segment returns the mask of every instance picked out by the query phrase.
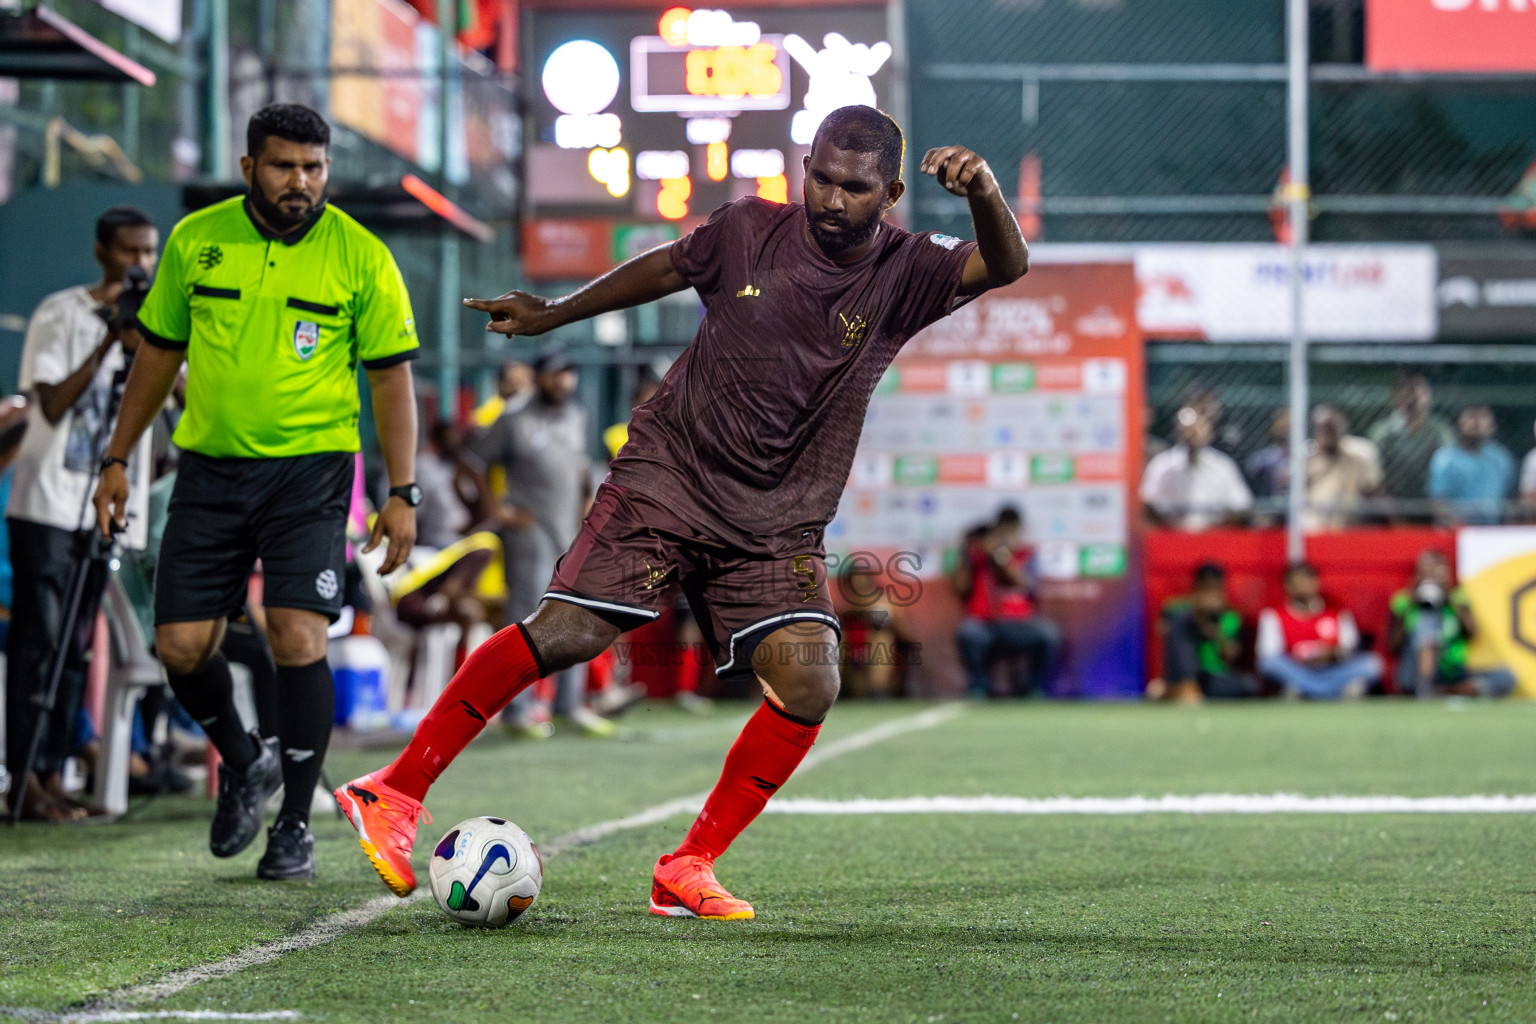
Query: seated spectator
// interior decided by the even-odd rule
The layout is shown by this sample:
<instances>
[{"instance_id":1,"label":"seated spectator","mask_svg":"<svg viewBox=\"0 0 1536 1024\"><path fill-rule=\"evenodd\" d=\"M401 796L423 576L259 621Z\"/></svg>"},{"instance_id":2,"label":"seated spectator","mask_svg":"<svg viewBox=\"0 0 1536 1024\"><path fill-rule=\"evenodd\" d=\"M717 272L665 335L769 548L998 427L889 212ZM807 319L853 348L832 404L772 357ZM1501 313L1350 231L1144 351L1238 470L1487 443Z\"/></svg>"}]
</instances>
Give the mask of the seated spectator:
<instances>
[{"instance_id":1,"label":"seated spectator","mask_svg":"<svg viewBox=\"0 0 1536 1024\"><path fill-rule=\"evenodd\" d=\"M1468 645L1477 632L1472 609L1463 589L1455 585L1449 559L1440 551L1426 550L1417 558L1412 584L1391 596L1388 646L1397 658L1396 679L1399 691L1425 698L1443 694L1499 697L1508 695L1517 684L1514 675L1505 668L1470 670L1467 663Z\"/></svg>"},{"instance_id":2,"label":"seated spectator","mask_svg":"<svg viewBox=\"0 0 1536 1024\"><path fill-rule=\"evenodd\" d=\"M840 646L842 694L851 697L899 697L907 694L905 670L917 640L904 609L891 601L886 588L880 583L878 562L867 556L854 555L847 560L839 577L838 600L842 639Z\"/></svg>"},{"instance_id":3,"label":"seated spectator","mask_svg":"<svg viewBox=\"0 0 1536 1024\"><path fill-rule=\"evenodd\" d=\"M1171 599L1163 606L1160 627L1164 641L1164 677L1148 687L1148 697L1197 703L1203 698L1235 698L1256 696L1258 689L1257 681L1234 667L1242 654L1242 617L1231 605L1226 588L1226 573L1220 566L1207 562L1195 571L1191 594Z\"/></svg>"},{"instance_id":4,"label":"seated spectator","mask_svg":"<svg viewBox=\"0 0 1536 1024\"><path fill-rule=\"evenodd\" d=\"M1508 450L1493 437L1495 426L1492 410L1487 405L1471 405L1461 411L1456 420L1456 443L1439 448L1431 458L1427 494L1436 503L1437 519L1448 526L1497 524L1502 520L1504 503L1514 483L1514 461Z\"/></svg>"},{"instance_id":5,"label":"seated spectator","mask_svg":"<svg viewBox=\"0 0 1536 1024\"><path fill-rule=\"evenodd\" d=\"M1014 696L1024 696L1029 690L1045 686L1063 641L1059 627L1036 611L1032 591L1033 565L1032 550L1024 544L1022 515L1012 505L1001 510L995 525L968 533L953 580L965 606L955 637L967 674L968 694L974 698L992 695L991 668L996 659L1022 656L1028 661L1024 679L1011 681Z\"/></svg>"},{"instance_id":6,"label":"seated spectator","mask_svg":"<svg viewBox=\"0 0 1536 1024\"><path fill-rule=\"evenodd\" d=\"M422 501L417 510L418 544L440 550L452 545L466 534L473 522L487 518L490 513L489 487L483 475L464 458L464 443L462 433L456 425L438 419L427 428L424 447L417 455L416 478L422 490Z\"/></svg>"},{"instance_id":7,"label":"seated spectator","mask_svg":"<svg viewBox=\"0 0 1536 1024\"><path fill-rule=\"evenodd\" d=\"M1258 624L1257 655L1260 674L1281 684L1286 696L1328 700L1360 698L1383 674L1383 660L1374 653L1358 651L1359 633L1350 611L1331 607L1321 594L1316 570L1309 564L1298 563L1287 568L1284 578L1285 602L1279 607L1262 610Z\"/></svg>"},{"instance_id":8,"label":"seated spectator","mask_svg":"<svg viewBox=\"0 0 1536 1024\"><path fill-rule=\"evenodd\" d=\"M1140 495L1149 519L1155 523L1191 532L1238 521L1252 507L1253 497L1236 464L1231 458L1211 447L1213 429L1209 418L1192 407L1184 407L1177 414L1177 445L1148 461L1141 481Z\"/></svg>"},{"instance_id":9,"label":"seated spectator","mask_svg":"<svg viewBox=\"0 0 1536 1024\"><path fill-rule=\"evenodd\" d=\"M1427 493L1430 460L1438 448L1453 443L1454 431L1446 419L1431 412L1432 394L1428 381L1421 373L1401 377L1394 387L1392 395L1393 412L1371 427L1368 436L1379 452L1384 493L1393 497L1418 501ZM1405 513L1394 512L1393 518L1412 521L1426 521L1429 517L1411 509Z\"/></svg>"},{"instance_id":10,"label":"seated spectator","mask_svg":"<svg viewBox=\"0 0 1536 1024\"><path fill-rule=\"evenodd\" d=\"M1307 508L1303 518L1303 527L1309 531L1345 529L1359 521L1365 500L1380 490L1381 474L1374 447L1366 439L1350 436L1348 419L1333 406L1321 405L1314 409L1312 417L1312 442L1308 454Z\"/></svg>"}]
</instances>

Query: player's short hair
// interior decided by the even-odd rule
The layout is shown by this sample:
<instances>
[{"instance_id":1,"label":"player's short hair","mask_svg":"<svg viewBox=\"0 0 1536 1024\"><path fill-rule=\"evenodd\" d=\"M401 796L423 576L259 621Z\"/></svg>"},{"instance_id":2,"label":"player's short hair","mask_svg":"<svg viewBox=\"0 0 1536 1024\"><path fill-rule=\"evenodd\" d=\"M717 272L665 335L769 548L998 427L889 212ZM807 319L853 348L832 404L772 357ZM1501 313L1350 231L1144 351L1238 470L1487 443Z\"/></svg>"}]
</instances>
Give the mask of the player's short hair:
<instances>
[{"instance_id":1,"label":"player's short hair","mask_svg":"<svg viewBox=\"0 0 1536 1024\"><path fill-rule=\"evenodd\" d=\"M997 526L1008 527L1021 525L1023 521L1022 513L1016 505L1006 505L999 511L997 519Z\"/></svg>"},{"instance_id":2,"label":"player's short hair","mask_svg":"<svg viewBox=\"0 0 1536 1024\"><path fill-rule=\"evenodd\" d=\"M825 117L816 131L812 144L812 151L824 141L841 150L859 152L873 152L878 154L878 169L886 185L899 179L904 151L904 140L902 130L890 116L873 107L862 105L849 105L834 110Z\"/></svg>"},{"instance_id":3,"label":"player's short hair","mask_svg":"<svg viewBox=\"0 0 1536 1024\"><path fill-rule=\"evenodd\" d=\"M127 206L116 206L103 213L97 220L95 226L95 241L104 247L111 245L117 231L125 228L154 227L155 223L148 214L138 208Z\"/></svg>"},{"instance_id":4,"label":"player's short hair","mask_svg":"<svg viewBox=\"0 0 1536 1024\"><path fill-rule=\"evenodd\" d=\"M281 103L267 105L251 116L246 129L247 156L257 157L269 137L276 137L297 143L330 147L330 127L317 111L301 104Z\"/></svg>"},{"instance_id":5,"label":"player's short hair","mask_svg":"<svg viewBox=\"0 0 1536 1024\"><path fill-rule=\"evenodd\" d=\"M1291 562L1286 568L1282 580L1287 583L1297 575L1307 575L1315 579L1319 577L1316 567L1305 561Z\"/></svg>"}]
</instances>

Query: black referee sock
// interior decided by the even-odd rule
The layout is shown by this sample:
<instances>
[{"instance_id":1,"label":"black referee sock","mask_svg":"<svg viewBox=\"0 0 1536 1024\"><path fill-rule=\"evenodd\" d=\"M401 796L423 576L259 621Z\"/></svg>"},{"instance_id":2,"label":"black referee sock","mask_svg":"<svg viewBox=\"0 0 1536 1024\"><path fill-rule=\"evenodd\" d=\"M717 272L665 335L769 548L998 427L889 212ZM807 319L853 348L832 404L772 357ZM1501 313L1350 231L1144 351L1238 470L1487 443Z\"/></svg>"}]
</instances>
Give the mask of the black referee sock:
<instances>
[{"instance_id":1,"label":"black referee sock","mask_svg":"<svg viewBox=\"0 0 1536 1024\"><path fill-rule=\"evenodd\" d=\"M222 654L216 654L194 672L186 674L167 672L168 681L177 699L187 711L202 727L226 764L235 772L244 772L259 755L259 751L246 727L242 722L233 700L233 686L228 664Z\"/></svg>"},{"instance_id":2,"label":"black referee sock","mask_svg":"<svg viewBox=\"0 0 1536 1024\"><path fill-rule=\"evenodd\" d=\"M276 671L277 709L277 724L285 791L280 817L307 823L313 793L318 781L332 728L335 706L335 692L331 670L325 658L306 666L294 667L279 666Z\"/></svg>"},{"instance_id":3,"label":"black referee sock","mask_svg":"<svg viewBox=\"0 0 1536 1024\"><path fill-rule=\"evenodd\" d=\"M256 712L259 735L264 739L277 736L278 702L275 666L265 638L250 622L229 622L220 649L227 661L246 666L251 675L252 697Z\"/></svg>"}]
</instances>

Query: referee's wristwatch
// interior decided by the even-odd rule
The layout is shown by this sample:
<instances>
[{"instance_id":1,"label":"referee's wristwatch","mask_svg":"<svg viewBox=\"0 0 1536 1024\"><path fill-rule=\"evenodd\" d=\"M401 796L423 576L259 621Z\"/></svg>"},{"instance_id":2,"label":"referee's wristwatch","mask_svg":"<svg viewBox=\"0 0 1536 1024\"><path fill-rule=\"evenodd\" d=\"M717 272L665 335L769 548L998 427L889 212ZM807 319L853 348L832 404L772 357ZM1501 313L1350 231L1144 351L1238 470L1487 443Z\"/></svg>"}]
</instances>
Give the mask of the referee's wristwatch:
<instances>
[{"instance_id":1,"label":"referee's wristwatch","mask_svg":"<svg viewBox=\"0 0 1536 1024\"><path fill-rule=\"evenodd\" d=\"M103 472L115 465L123 467L126 470L129 466L129 462L125 459L109 455L105 455L101 460L99 466L99 471Z\"/></svg>"},{"instance_id":2,"label":"referee's wristwatch","mask_svg":"<svg viewBox=\"0 0 1536 1024\"><path fill-rule=\"evenodd\" d=\"M398 497L414 508L420 505L423 499L423 492L418 483L414 482L390 488L388 493L390 497Z\"/></svg>"}]
</instances>

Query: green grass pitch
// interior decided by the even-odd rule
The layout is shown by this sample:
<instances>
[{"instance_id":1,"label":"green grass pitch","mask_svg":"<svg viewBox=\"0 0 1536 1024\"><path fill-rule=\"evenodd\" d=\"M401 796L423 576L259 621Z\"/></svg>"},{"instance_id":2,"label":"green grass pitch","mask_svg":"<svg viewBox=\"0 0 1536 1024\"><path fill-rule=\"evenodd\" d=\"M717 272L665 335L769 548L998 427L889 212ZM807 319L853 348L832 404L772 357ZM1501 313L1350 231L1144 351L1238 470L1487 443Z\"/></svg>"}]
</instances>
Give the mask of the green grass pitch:
<instances>
[{"instance_id":1,"label":"green grass pitch","mask_svg":"<svg viewBox=\"0 0 1536 1024\"><path fill-rule=\"evenodd\" d=\"M261 845L226 863L206 853L207 801L158 798L115 825L0 832L0 1019L131 1019L126 1015L292 1013L319 1021L685 1022L1536 1021L1536 820L1525 814L1019 816L969 814L763 816L718 866L723 884L758 907L755 922L665 920L646 913L650 866L686 829L686 815L613 835L548 860L543 895L520 923L500 932L455 926L427 899L394 907L336 939L153 1000L133 987L232 956L384 894L343 822L316 822L322 879L314 885L258 883L252 876ZM782 797L1112 796L1214 793L1408 795L1531 794L1536 705L1399 703L1178 708L1034 704L966 705L955 719L848 752L797 775ZM483 737L450 770L427 802L436 819L416 844L419 875L434 839L457 821L481 813L509 815L541 842L708 788L748 708L726 704L705 720L646 705L631 713L627 743L561 736L542 744ZM849 704L834 709L822 745L922 711L910 704ZM380 764L392 751L334 751L327 768L338 781Z\"/></svg>"}]
</instances>

